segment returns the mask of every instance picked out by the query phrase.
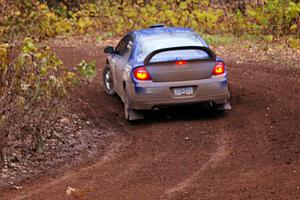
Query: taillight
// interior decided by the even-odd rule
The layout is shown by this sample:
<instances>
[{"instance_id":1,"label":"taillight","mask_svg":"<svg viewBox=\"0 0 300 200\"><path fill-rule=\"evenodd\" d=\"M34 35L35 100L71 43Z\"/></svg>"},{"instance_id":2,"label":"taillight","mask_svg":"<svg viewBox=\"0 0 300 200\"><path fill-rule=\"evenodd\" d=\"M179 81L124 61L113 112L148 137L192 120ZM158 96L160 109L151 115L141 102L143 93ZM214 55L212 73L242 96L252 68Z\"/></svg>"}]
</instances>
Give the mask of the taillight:
<instances>
[{"instance_id":1,"label":"taillight","mask_svg":"<svg viewBox=\"0 0 300 200\"><path fill-rule=\"evenodd\" d=\"M217 62L213 70L212 75L220 75L225 73L225 64L222 62Z\"/></svg>"},{"instance_id":2,"label":"taillight","mask_svg":"<svg viewBox=\"0 0 300 200\"><path fill-rule=\"evenodd\" d=\"M134 77L138 80L151 80L151 77L149 73L146 69L146 67L142 66L144 67L138 67L134 69Z\"/></svg>"},{"instance_id":3,"label":"taillight","mask_svg":"<svg viewBox=\"0 0 300 200\"><path fill-rule=\"evenodd\" d=\"M176 61L176 65L183 65L187 64L187 61L181 60L183 61Z\"/></svg>"}]
</instances>

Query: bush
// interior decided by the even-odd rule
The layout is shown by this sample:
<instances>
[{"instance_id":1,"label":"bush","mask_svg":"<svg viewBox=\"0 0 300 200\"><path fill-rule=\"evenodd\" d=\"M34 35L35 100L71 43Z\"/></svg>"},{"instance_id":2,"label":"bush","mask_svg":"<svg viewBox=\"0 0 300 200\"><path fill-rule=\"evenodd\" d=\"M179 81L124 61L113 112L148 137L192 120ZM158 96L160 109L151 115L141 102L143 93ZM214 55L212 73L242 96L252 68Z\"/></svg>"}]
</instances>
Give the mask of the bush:
<instances>
[{"instance_id":1,"label":"bush","mask_svg":"<svg viewBox=\"0 0 300 200\"><path fill-rule=\"evenodd\" d=\"M1 77L0 88L1 95L0 104L0 152L5 155L7 143L9 139L21 139L25 137L32 139L32 148L39 152L43 152L43 132L47 129L51 129L49 122L57 120L64 111L64 100L75 85L81 78L80 74L91 76L95 73L95 68L80 68L80 72L78 70L72 71L64 66L61 60L58 59L48 46L38 46L29 38L25 38L20 54L13 63L9 63L7 58L8 52L7 44L0 46L1 67L0 72ZM87 73L83 70L89 70Z\"/></svg>"}]
</instances>

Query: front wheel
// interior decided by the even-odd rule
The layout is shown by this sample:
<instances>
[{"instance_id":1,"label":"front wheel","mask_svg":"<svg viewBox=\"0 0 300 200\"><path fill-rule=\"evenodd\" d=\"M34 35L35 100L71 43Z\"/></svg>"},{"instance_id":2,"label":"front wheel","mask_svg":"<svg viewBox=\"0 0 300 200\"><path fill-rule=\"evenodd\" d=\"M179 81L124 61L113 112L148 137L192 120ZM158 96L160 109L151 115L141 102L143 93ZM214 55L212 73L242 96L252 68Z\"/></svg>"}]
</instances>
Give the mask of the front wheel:
<instances>
[{"instance_id":1,"label":"front wheel","mask_svg":"<svg viewBox=\"0 0 300 200\"><path fill-rule=\"evenodd\" d=\"M109 66L105 66L104 71L103 69L102 78L104 79L102 79L105 92L109 95L114 95L115 93L114 89L113 88L113 80L111 71Z\"/></svg>"}]
</instances>

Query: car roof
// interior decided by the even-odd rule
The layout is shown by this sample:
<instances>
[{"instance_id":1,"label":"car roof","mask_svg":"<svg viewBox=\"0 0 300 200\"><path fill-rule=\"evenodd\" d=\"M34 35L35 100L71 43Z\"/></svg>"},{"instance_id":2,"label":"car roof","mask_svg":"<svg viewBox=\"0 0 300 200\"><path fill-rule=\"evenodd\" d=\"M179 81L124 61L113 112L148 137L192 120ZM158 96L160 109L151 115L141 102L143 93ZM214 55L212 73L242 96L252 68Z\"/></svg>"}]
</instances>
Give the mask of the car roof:
<instances>
[{"instance_id":1,"label":"car roof","mask_svg":"<svg viewBox=\"0 0 300 200\"><path fill-rule=\"evenodd\" d=\"M132 32L133 35L139 38L140 37L150 35L157 35L167 33L189 33L194 32L191 28L173 27L160 27L161 26L157 27L150 28L138 30Z\"/></svg>"}]
</instances>

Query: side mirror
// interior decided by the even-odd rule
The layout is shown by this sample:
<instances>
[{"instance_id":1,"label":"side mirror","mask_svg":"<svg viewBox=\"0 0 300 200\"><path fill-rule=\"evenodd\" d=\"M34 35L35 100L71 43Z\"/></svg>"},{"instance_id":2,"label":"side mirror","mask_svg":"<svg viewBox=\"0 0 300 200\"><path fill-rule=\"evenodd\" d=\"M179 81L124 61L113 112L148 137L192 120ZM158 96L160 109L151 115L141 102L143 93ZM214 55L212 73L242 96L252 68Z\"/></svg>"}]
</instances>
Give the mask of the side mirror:
<instances>
[{"instance_id":1,"label":"side mirror","mask_svg":"<svg viewBox=\"0 0 300 200\"><path fill-rule=\"evenodd\" d=\"M110 46L108 46L104 49L104 53L110 54L114 54L115 52L115 51L114 47Z\"/></svg>"}]
</instances>

